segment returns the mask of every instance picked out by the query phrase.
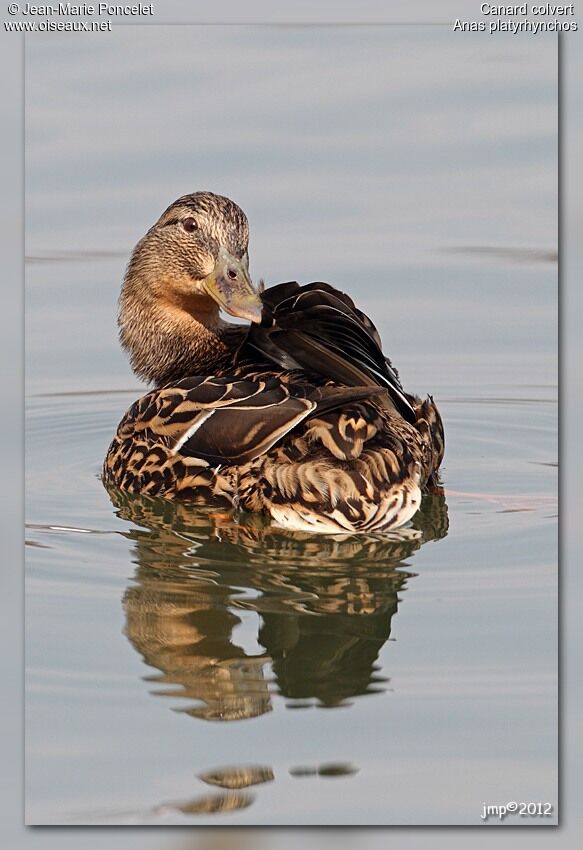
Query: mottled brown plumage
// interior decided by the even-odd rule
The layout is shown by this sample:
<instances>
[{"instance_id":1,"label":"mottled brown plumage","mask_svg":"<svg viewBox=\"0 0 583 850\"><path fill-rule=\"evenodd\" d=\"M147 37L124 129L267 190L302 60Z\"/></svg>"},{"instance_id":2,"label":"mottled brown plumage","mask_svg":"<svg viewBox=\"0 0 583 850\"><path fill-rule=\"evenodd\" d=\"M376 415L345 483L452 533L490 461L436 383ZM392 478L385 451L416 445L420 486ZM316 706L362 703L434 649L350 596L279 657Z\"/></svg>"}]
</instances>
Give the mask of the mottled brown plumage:
<instances>
[{"instance_id":1,"label":"mottled brown plumage","mask_svg":"<svg viewBox=\"0 0 583 850\"><path fill-rule=\"evenodd\" d=\"M220 503L270 515L277 524L293 529L333 532L376 531L397 527L408 521L419 508L422 491L435 483L444 448L442 423L432 398L423 401L403 391L397 372L383 355L379 336L372 322L342 293L327 284L280 284L260 293L252 286L247 269L248 224L243 213L232 201L209 193L194 193L173 203L135 248L127 270L120 301L120 337L136 373L157 387L132 405L121 422L104 462L104 481L130 491L186 499L199 504ZM227 324L219 315L219 306L232 315L251 320L251 326Z\"/></svg>"}]
</instances>

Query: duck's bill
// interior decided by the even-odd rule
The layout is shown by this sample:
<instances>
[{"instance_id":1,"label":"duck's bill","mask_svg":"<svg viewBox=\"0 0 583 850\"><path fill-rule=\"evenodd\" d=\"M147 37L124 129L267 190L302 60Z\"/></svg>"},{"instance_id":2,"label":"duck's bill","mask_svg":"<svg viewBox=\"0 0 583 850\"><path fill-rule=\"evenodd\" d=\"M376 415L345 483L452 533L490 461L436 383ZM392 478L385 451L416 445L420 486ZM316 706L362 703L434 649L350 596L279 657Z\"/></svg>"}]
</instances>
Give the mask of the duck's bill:
<instances>
[{"instance_id":1,"label":"duck's bill","mask_svg":"<svg viewBox=\"0 0 583 850\"><path fill-rule=\"evenodd\" d=\"M214 300L230 315L256 323L261 323L263 305L260 297L253 285L249 275L247 258L238 260L221 247L213 271L204 279L203 284L206 292Z\"/></svg>"}]
</instances>

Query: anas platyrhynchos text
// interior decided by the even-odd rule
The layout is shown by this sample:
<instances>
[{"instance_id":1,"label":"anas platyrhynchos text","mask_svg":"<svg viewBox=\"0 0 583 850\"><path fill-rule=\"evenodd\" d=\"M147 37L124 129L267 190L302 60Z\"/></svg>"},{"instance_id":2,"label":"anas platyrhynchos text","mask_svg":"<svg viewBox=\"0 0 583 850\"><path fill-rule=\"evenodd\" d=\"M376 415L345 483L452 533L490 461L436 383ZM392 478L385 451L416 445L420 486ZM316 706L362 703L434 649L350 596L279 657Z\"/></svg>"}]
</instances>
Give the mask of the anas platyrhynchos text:
<instances>
[{"instance_id":1,"label":"anas platyrhynchos text","mask_svg":"<svg viewBox=\"0 0 583 850\"><path fill-rule=\"evenodd\" d=\"M397 372L383 353L380 337L372 321L357 308L349 296L324 283L282 283L266 289L252 285L248 269L248 222L242 210L230 199L208 192L195 192L172 203L134 248L123 283L119 313L120 338L135 373L155 387L131 406L120 423L103 465L103 482L130 492L188 500L197 504L220 504L269 515L276 524L292 529L331 532L383 531L404 525L419 508L423 491L436 485L444 448L443 426L435 402L405 393ZM236 324L223 320L221 311L251 324Z\"/></svg>"}]
</instances>

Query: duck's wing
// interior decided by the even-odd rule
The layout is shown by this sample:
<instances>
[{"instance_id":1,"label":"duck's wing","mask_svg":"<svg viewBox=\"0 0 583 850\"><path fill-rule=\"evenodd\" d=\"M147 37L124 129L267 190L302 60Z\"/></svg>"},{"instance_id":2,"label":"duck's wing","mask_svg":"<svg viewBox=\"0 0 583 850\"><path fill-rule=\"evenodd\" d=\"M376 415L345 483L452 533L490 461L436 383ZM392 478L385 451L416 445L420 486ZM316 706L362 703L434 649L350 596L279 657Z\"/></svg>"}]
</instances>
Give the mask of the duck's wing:
<instances>
[{"instance_id":1,"label":"duck's wing","mask_svg":"<svg viewBox=\"0 0 583 850\"><path fill-rule=\"evenodd\" d=\"M204 465L229 465L245 463L263 454L308 416L327 412L351 402L371 397L370 387L319 387L303 384L295 385L282 377L272 376L240 379L226 377L188 378L167 387L153 391L134 403L120 424L117 437L122 441L127 438L137 443L141 434L147 443L164 446L164 454L197 459Z\"/></svg>"},{"instance_id":2,"label":"duck's wing","mask_svg":"<svg viewBox=\"0 0 583 850\"><path fill-rule=\"evenodd\" d=\"M265 307L262 325L252 325L246 344L285 369L299 368L312 373L316 373L349 386L383 387L387 392L390 406L397 410L408 422L415 423L415 413L403 390L397 373L382 352L380 337L372 321L356 307L350 297L327 284L318 282L301 286L297 283L291 282L269 288L262 295Z\"/></svg>"}]
</instances>

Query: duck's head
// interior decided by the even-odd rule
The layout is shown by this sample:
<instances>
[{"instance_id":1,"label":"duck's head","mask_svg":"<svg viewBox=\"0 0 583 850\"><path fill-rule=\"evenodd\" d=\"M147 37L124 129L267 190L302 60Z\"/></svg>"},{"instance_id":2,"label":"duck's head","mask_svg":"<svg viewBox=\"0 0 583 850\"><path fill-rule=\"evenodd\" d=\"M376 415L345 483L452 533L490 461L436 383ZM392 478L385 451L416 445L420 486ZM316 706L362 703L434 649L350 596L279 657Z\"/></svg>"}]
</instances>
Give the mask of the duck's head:
<instances>
[{"instance_id":1,"label":"duck's head","mask_svg":"<svg viewBox=\"0 0 583 850\"><path fill-rule=\"evenodd\" d=\"M228 198L208 192L198 192L181 197L170 205L135 247L124 280L120 301L119 324L122 344L129 352L134 372L159 384L179 376L181 371L207 366L220 355L221 342L230 326L220 319L219 310L238 318L257 323L261 321L262 302L250 279L248 268L248 221L242 210Z\"/></svg>"}]
</instances>

